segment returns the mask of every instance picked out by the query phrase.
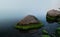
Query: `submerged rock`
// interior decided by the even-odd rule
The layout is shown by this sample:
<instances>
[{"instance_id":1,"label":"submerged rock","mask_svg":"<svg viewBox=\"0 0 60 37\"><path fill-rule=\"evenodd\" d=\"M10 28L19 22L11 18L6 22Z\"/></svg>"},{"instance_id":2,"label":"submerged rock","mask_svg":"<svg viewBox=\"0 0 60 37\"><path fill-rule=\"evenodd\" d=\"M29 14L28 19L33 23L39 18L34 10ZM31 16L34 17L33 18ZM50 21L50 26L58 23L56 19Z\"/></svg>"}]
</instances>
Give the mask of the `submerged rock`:
<instances>
[{"instance_id":1,"label":"submerged rock","mask_svg":"<svg viewBox=\"0 0 60 37\"><path fill-rule=\"evenodd\" d=\"M44 29L43 31L42 29L42 34L47 35L48 35L48 31Z\"/></svg>"},{"instance_id":2,"label":"submerged rock","mask_svg":"<svg viewBox=\"0 0 60 37\"><path fill-rule=\"evenodd\" d=\"M19 22L17 23L16 28L20 30L28 30L33 29L37 29L43 26L43 25L36 17L32 15L29 15L27 16Z\"/></svg>"},{"instance_id":3,"label":"submerged rock","mask_svg":"<svg viewBox=\"0 0 60 37\"><path fill-rule=\"evenodd\" d=\"M59 26L56 30L56 33L58 37L60 37L60 28Z\"/></svg>"},{"instance_id":4,"label":"submerged rock","mask_svg":"<svg viewBox=\"0 0 60 37\"><path fill-rule=\"evenodd\" d=\"M48 32L45 28L44 30L43 28L41 37L52 37L51 34L50 36Z\"/></svg>"},{"instance_id":5,"label":"submerged rock","mask_svg":"<svg viewBox=\"0 0 60 37\"><path fill-rule=\"evenodd\" d=\"M49 35L41 35L41 37L52 37Z\"/></svg>"},{"instance_id":6,"label":"submerged rock","mask_svg":"<svg viewBox=\"0 0 60 37\"><path fill-rule=\"evenodd\" d=\"M47 13L47 14L46 18L47 22L51 23L56 22L60 23L60 11L52 9L53 10L49 10Z\"/></svg>"}]
</instances>

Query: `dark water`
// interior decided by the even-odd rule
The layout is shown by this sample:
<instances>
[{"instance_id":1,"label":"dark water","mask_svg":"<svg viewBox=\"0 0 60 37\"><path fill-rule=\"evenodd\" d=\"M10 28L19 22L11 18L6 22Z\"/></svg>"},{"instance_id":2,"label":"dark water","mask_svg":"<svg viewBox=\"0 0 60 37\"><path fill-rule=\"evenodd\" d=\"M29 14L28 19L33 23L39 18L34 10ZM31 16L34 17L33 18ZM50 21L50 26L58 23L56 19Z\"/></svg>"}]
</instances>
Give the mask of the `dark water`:
<instances>
[{"instance_id":1,"label":"dark water","mask_svg":"<svg viewBox=\"0 0 60 37\"><path fill-rule=\"evenodd\" d=\"M37 32L32 33L34 34L30 33L26 32L28 33L22 33L18 30L17 30L14 28L16 24L19 20L13 19L9 19L0 21L0 25L1 23L0 28L0 37L40 37L41 33L41 29L45 28L49 33L50 34L52 34L55 30L58 26L59 28L59 24L55 23L48 23L45 18L41 19L40 19L43 23L44 25L45 26L37 30Z\"/></svg>"}]
</instances>

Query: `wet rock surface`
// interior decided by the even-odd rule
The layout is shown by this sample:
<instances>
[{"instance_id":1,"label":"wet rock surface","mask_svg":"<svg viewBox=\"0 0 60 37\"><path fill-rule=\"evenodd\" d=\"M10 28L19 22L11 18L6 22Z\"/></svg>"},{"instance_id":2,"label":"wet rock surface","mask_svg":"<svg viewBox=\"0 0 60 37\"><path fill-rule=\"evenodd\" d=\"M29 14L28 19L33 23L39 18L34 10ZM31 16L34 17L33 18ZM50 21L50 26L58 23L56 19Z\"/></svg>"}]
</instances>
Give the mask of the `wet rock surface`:
<instances>
[{"instance_id":1,"label":"wet rock surface","mask_svg":"<svg viewBox=\"0 0 60 37\"><path fill-rule=\"evenodd\" d=\"M27 16L18 23L20 25L25 25L34 24L39 23L38 19L36 17L32 15L29 15Z\"/></svg>"},{"instance_id":2,"label":"wet rock surface","mask_svg":"<svg viewBox=\"0 0 60 37\"><path fill-rule=\"evenodd\" d=\"M33 29L37 29L43 26L43 25L36 17L32 15L29 15L27 16L19 22L17 23L16 28L20 30L28 30Z\"/></svg>"},{"instance_id":3,"label":"wet rock surface","mask_svg":"<svg viewBox=\"0 0 60 37\"><path fill-rule=\"evenodd\" d=\"M49 10L47 13L47 14L46 18L47 22L51 23L55 22L60 23L60 11L52 9L53 10Z\"/></svg>"}]
</instances>

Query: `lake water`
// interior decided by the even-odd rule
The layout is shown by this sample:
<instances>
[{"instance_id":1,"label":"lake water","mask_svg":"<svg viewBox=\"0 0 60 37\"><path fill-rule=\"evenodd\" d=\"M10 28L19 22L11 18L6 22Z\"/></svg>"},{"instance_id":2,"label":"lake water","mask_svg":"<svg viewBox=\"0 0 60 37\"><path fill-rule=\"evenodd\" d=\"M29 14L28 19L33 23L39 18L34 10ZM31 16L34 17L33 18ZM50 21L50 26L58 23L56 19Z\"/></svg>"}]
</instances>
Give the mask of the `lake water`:
<instances>
[{"instance_id":1,"label":"lake water","mask_svg":"<svg viewBox=\"0 0 60 37\"><path fill-rule=\"evenodd\" d=\"M59 28L59 24L55 23L49 23L47 22L45 17L41 18L41 19L39 17L39 20L41 20L43 24L44 24L44 27L41 28L36 31L38 32L36 32L32 34L33 33L30 33L26 32L28 33L23 33L18 30L17 30L14 28L16 24L19 20L17 19L11 18L13 19L4 19L0 21L0 37L40 37L41 31L40 30L44 28L50 33L48 34L52 34L55 30L58 26Z\"/></svg>"}]
</instances>

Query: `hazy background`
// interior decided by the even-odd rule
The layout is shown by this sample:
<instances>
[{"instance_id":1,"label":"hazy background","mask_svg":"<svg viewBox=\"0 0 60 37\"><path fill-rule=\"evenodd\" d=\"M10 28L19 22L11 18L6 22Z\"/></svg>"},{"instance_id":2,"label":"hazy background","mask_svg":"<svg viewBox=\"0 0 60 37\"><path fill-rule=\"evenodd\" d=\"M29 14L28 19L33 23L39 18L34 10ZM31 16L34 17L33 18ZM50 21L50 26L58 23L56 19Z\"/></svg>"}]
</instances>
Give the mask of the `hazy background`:
<instances>
[{"instance_id":1,"label":"hazy background","mask_svg":"<svg viewBox=\"0 0 60 37\"><path fill-rule=\"evenodd\" d=\"M46 14L46 10L50 8L51 6L51 0L0 0L0 27L2 27L2 28L6 26L7 27L11 26L9 24L13 25L11 24L14 23L15 25L15 21L17 24L17 22L27 15L31 15L29 14L36 16L39 20L44 19Z\"/></svg>"},{"instance_id":2,"label":"hazy background","mask_svg":"<svg viewBox=\"0 0 60 37\"><path fill-rule=\"evenodd\" d=\"M60 7L60 5L59 0L0 0L0 28L1 26L4 30L4 27L8 27L14 24L15 24L20 20L27 15L33 15L35 16L40 20L46 19L45 20L47 19L45 18L46 16L47 11L52 8L56 8L55 9L59 7ZM10 24L10 25L9 26L9 24Z\"/></svg>"},{"instance_id":3,"label":"hazy background","mask_svg":"<svg viewBox=\"0 0 60 37\"><path fill-rule=\"evenodd\" d=\"M47 12L44 11L51 7L51 0L0 0L0 19L15 18L20 18L22 16L26 16L24 15L30 14L38 16L43 15Z\"/></svg>"},{"instance_id":4,"label":"hazy background","mask_svg":"<svg viewBox=\"0 0 60 37\"><path fill-rule=\"evenodd\" d=\"M18 22L27 15L34 15L35 16L40 20L44 22L45 22L45 24L47 27L46 27L49 31L49 29L53 30L54 28L52 27L57 24L55 24L52 26L47 24L46 23L46 14L48 10L53 8L56 9L60 7L60 2L59 4L60 0L0 0L0 33L1 35L0 36L5 37L13 37L22 36L23 37L24 34L24 37L25 37L25 34L20 33L14 29L14 27L16 24ZM40 32L39 30L38 34ZM30 36L27 34L26 34L26 35ZM49 27L50 26L50 29ZM35 35L34 34L34 36L35 36ZM40 36L39 35L39 37L40 37Z\"/></svg>"},{"instance_id":5,"label":"hazy background","mask_svg":"<svg viewBox=\"0 0 60 37\"><path fill-rule=\"evenodd\" d=\"M0 20L5 19L12 19L12 18L16 19L17 18L18 19L19 17L19 19L24 16L31 14L36 16L40 16L38 17L42 16L46 16L45 15L47 11L48 10L52 8L56 8L55 9L59 7L60 7L60 2L59 4L60 1L58 0L0 0ZM41 18L42 18L43 17L41 17Z\"/></svg>"}]
</instances>

